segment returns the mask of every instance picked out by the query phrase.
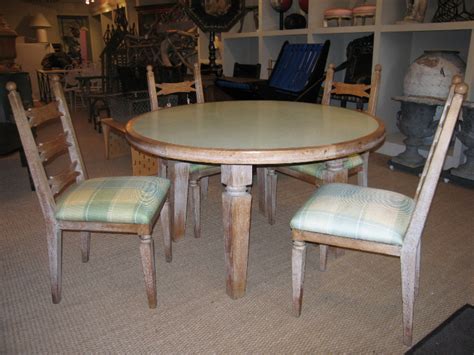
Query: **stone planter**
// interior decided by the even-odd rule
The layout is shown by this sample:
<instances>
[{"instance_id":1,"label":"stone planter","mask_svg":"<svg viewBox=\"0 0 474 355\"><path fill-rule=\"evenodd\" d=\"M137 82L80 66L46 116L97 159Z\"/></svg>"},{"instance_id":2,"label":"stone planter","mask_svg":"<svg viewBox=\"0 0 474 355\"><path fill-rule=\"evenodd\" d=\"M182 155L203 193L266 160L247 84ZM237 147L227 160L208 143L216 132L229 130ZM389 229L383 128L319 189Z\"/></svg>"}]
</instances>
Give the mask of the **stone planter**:
<instances>
[{"instance_id":1,"label":"stone planter","mask_svg":"<svg viewBox=\"0 0 474 355\"><path fill-rule=\"evenodd\" d=\"M427 50L411 64L404 78L404 96L432 97L446 99L453 75L464 75L466 64L459 56L457 51Z\"/></svg>"},{"instance_id":2,"label":"stone planter","mask_svg":"<svg viewBox=\"0 0 474 355\"><path fill-rule=\"evenodd\" d=\"M467 149L463 152L466 157L466 162L454 169L451 169L451 174L461 178L470 180L474 182L474 103L466 103L462 110L462 122L460 120L461 130L456 133L457 138L460 140Z\"/></svg>"}]
</instances>

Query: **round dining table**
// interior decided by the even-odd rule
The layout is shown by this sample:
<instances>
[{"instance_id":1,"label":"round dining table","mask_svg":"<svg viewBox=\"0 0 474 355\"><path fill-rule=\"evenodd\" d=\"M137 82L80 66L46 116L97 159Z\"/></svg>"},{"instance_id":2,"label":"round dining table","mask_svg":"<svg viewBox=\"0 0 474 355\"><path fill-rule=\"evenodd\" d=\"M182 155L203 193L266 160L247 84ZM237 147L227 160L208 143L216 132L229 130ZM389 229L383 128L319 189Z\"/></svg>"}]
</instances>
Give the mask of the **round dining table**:
<instances>
[{"instance_id":1,"label":"round dining table","mask_svg":"<svg viewBox=\"0 0 474 355\"><path fill-rule=\"evenodd\" d=\"M326 161L328 171L326 180L330 182L347 182L347 171L344 167L343 159L352 154L365 152L379 146L385 138L385 128L381 120L364 112L330 106L306 103L283 101L227 101L185 105L149 112L136 117L128 122L126 128L128 141L139 150L168 160L168 175L172 182L170 197L173 240L177 240L184 236L189 170L190 163L214 164L221 165L221 181L226 187L222 196L226 273L226 292L233 299L244 296L246 288L249 233L250 229L251 195L248 188L252 183L252 167L263 168L287 164Z\"/></svg>"}]
</instances>

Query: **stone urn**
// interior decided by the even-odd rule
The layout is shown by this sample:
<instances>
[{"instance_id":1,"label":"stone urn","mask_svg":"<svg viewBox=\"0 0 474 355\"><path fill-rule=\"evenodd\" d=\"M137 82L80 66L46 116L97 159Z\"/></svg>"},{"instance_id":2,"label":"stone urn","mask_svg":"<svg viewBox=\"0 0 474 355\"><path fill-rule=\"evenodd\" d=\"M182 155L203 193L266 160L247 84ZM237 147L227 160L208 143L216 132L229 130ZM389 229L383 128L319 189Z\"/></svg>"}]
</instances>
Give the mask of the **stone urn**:
<instances>
[{"instance_id":1,"label":"stone urn","mask_svg":"<svg viewBox=\"0 0 474 355\"><path fill-rule=\"evenodd\" d=\"M426 50L423 55L417 58L410 66L405 76L403 88L405 96L431 97L443 99L447 97L452 78L455 74L463 76L466 66L465 62L460 58L457 51L431 50Z\"/></svg>"},{"instance_id":2,"label":"stone urn","mask_svg":"<svg viewBox=\"0 0 474 355\"><path fill-rule=\"evenodd\" d=\"M457 138L461 141L466 148L464 154L466 157L466 161L455 169L451 169L451 174L461 178L469 180L474 182L474 102L467 102L463 105L462 114L462 120L460 123L461 130L457 131L456 134Z\"/></svg>"},{"instance_id":3,"label":"stone urn","mask_svg":"<svg viewBox=\"0 0 474 355\"><path fill-rule=\"evenodd\" d=\"M438 106L443 106L447 98L453 75L464 75L466 64L459 56L457 51L427 50L411 64L404 78L404 95L392 99L401 102L401 109L397 118L397 126L406 137L404 141L406 147L404 152L391 159L391 163L398 164L418 172L423 166L426 159L419 152L420 147L430 143L437 127L437 122L433 120Z\"/></svg>"}]
</instances>

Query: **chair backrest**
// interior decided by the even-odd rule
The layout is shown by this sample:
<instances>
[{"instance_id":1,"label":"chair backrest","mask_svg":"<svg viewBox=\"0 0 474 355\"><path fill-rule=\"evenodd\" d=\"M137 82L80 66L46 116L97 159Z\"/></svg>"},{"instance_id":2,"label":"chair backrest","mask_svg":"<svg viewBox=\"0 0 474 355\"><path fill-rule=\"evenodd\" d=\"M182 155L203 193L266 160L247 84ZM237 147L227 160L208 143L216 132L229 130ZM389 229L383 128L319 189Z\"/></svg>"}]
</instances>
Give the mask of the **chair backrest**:
<instances>
[{"instance_id":1,"label":"chair backrest","mask_svg":"<svg viewBox=\"0 0 474 355\"><path fill-rule=\"evenodd\" d=\"M377 64L371 79L371 85L363 84L352 84L341 82L337 82L333 81L334 77L335 65L331 63L328 67L324 84L324 89L322 101L322 105L330 105L330 100L332 95L348 95L368 99L368 106L366 112L372 115L375 115L381 75L381 65Z\"/></svg>"},{"instance_id":2,"label":"chair backrest","mask_svg":"<svg viewBox=\"0 0 474 355\"><path fill-rule=\"evenodd\" d=\"M196 93L196 103L204 103L204 96L201 75L199 66L196 62L194 66L194 81L187 81L176 83L160 83L156 84L152 65L147 65L147 74L148 90L152 112L159 109L158 96L162 96L179 93Z\"/></svg>"},{"instance_id":3,"label":"chair backrest","mask_svg":"<svg viewBox=\"0 0 474 355\"><path fill-rule=\"evenodd\" d=\"M326 63L327 55L329 50L330 42L326 41L325 43L299 44L291 44L287 42L284 43L272 71L268 81L269 87L289 92L294 94L298 94L306 90L323 77L324 70Z\"/></svg>"},{"instance_id":4,"label":"chair backrest","mask_svg":"<svg viewBox=\"0 0 474 355\"><path fill-rule=\"evenodd\" d=\"M435 192L452 136L468 87L459 76L455 76L441 116L439 121L437 130L434 136L433 142L420 179L415 196L415 206L410 223L407 230L403 247L408 249L416 247L422 234L431 203Z\"/></svg>"},{"instance_id":5,"label":"chair backrest","mask_svg":"<svg viewBox=\"0 0 474 355\"><path fill-rule=\"evenodd\" d=\"M9 100L28 163L44 217L50 222L54 222L55 198L63 192L66 187L76 182L86 179L87 175L79 148L69 112L58 76L52 76L52 83L53 94L56 99L44 106L32 108L26 111L24 110L20 96L16 89L16 83L9 82L7 86ZM61 120L61 128L60 133L51 138L52 134L48 131L58 127L48 124L57 120ZM54 171L59 171L56 175L46 171L46 166L59 157L63 158L56 162ZM38 142L46 134L40 135L40 129L48 125L47 140ZM62 169L56 164L65 163L66 167ZM64 159L63 154L68 154L70 159Z\"/></svg>"},{"instance_id":6,"label":"chair backrest","mask_svg":"<svg viewBox=\"0 0 474 355\"><path fill-rule=\"evenodd\" d=\"M66 66L65 69L66 71L64 75L64 88L77 88L79 85L77 78L81 73L81 69L75 69L71 66Z\"/></svg>"},{"instance_id":7,"label":"chair backrest","mask_svg":"<svg viewBox=\"0 0 474 355\"><path fill-rule=\"evenodd\" d=\"M347 60L338 67L343 66L345 69L344 82L349 83L362 83L369 84L371 81L372 61L373 55L373 48L374 34L355 39L348 44L346 50L346 56Z\"/></svg>"},{"instance_id":8,"label":"chair backrest","mask_svg":"<svg viewBox=\"0 0 474 355\"><path fill-rule=\"evenodd\" d=\"M237 62L234 63L233 73L233 77L251 78L258 79L260 78L261 67L261 63L253 64L241 64Z\"/></svg>"}]
</instances>

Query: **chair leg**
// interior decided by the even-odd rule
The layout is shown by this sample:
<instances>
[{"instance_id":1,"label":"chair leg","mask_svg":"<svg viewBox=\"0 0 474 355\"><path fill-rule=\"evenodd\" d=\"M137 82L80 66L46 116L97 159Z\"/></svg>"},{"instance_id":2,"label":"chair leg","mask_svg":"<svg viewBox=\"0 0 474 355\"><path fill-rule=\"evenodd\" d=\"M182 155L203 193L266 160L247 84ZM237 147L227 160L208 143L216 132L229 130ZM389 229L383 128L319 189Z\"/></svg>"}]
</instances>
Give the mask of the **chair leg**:
<instances>
[{"instance_id":1,"label":"chair leg","mask_svg":"<svg viewBox=\"0 0 474 355\"><path fill-rule=\"evenodd\" d=\"M417 297L418 296L419 288L420 268L421 260L421 238L420 240L417 248L416 257L415 284L415 297Z\"/></svg>"},{"instance_id":2,"label":"chair leg","mask_svg":"<svg viewBox=\"0 0 474 355\"><path fill-rule=\"evenodd\" d=\"M51 285L52 301L54 304L58 304L61 300L61 292L62 270L62 231L54 227L49 227L47 231L47 240L48 248L49 264Z\"/></svg>"},{"instance_id":3,"label":"chair leg","mask_svg":"<svg viewBox=\"0 0 474 355\"><path fill-rule=\"evenodd\" d=\"M162 208L160 215L160 219L163 236L164 245L165 249L165 258L167 262L172 262L172 246L170 228L170 212L169 201L167 200Z\"/></svg>"},{"instance_id":4,"label":"chair leg","mask_svg":"<svg viewBox=\"0 0 474 355\"><path fill-rule=\"evenodd\" d=\"M108 160L110 156L109 145L110 131L110 127L106 124L102 124L102 128L104 140L105 148L105 159Z\"/></svg>"},{"instance_id":5,"label":"chair leg","mask_svg":"<svg viewBox=\"0 0 474 355\"><path fill-rule=\"evenodd\" d=\"M265 188L266 195L265 200L266 198L266 204L268 223L272 225L275 223L276 205L277 183L277 175L274 168L267 168L266 181L267 186Z\"/></svg>"},{"instance_id":6,"label":"chair leg","mask_svg":"<svg viewBox=\"0 0 474 355\"><path fill-rule=\"evenodd\" d=\"M141 235L140 238L140 250L142 265L149 308L156 308L157 304L156 281L156 274L154 254L154 246L152 237L149 235Z\"/></svg>"},{"instance_id":7,"label":"chair leg","mask_svg":"<svg viewBox=\"0 0 474 355\"><path fill-rule=\"evenodd\" d=\"M266 202L266 186L267 188L266 179L267 169L263 167L257 167L257 183L258 187L259 205L259 211L265 215L267 215Z\"/></svg>"},{"instance_id":8,"label":"chair leg","mask_svg":"<svg viewBox=\"0 0 474 355\"><path fill-rule=\"evenodd\" d=\"M201 235L201 206L200 198L201 200L201 188L200 183L202 179L198 181L194 180L195 179L190 179L189 183L191 199L190 198L191 206L191 210L193 215L194 233L194 238L199 238Z\"/></svg>"},{"instance_id":9,"label":"chair leg","mask_svg":"<svg viewBox=\"0 0 474 355\"><path fill-rule=\"evenodd\" d=\"M292 271L293 305L293 311L295 316L299 317L301 313L303 294L304 275L305 269L306 245L305 241L293 241L292 256Z\"/></svg>"},{"instance_id":10,"label":"chair leg","mask_svg":"<svg viewBox=\"0 0 474 355\"><path fill-rule=\"evenodd\" d=\"M410 346L412 344L413 330L413 317L414 309L415 287L417 256L416 258L416 253L402 253L400 260L401 260L402 297L403 311L403 342L406 346Z\"/></svg>"},{"instance_id":11,"label":"chair leg","mask_svg":"<svg viewBox=\"0 0 474 355\"><path fill-rule=\"evenodd\" d=\"M207 199L209 181L209 177L205 176L207 177L202 177L199 181L201 197L201 199Z\"/></svg>"},{"instance_id":12,"label":"chair leg","mask_svg":"<svg viewBox=\"0 0 474 355\"><path fill-rule=\"evenodd\" d=\"M87 231L82 231L84 232L80 232L81 240L81 244L82 262L84 262L84 263L89 261L90 252L91 234L91 233Z\"/></svg>"},{"instance_id":13,"label":"chair leg","mask_svg":"<svg viewBox=\"0 0 474 355\"><path fill-rule=\"evenodd\" d=\"M326 271L327 263L328 249L329 249L327 245L321 245L323 244L319 245L320 251L320 257L319 270L322 271Z\"/></svg>"},{"instance_id":14,"label":"chair leg","mask_svg":"<svg viewBox=\"0 0 474 355\"><path fill-rule=\"evenodd\" d=\"M359 187L360 186L367 187L368 185L368 164L369 152L365 152L360 156L362 156L363 162L363 167L361 171L357 173L357 178Z\"/></svg>"}]
</instances>

